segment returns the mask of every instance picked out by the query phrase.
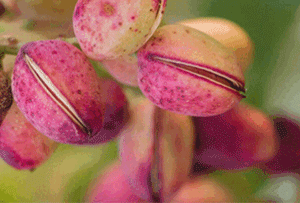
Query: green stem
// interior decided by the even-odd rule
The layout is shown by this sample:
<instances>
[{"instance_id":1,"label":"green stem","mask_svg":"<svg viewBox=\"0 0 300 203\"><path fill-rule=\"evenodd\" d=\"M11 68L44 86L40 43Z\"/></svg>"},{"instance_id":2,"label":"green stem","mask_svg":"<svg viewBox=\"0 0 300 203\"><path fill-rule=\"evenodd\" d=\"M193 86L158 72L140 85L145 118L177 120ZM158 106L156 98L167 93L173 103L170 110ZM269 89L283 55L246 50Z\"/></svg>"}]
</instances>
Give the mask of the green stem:
<instances>
[{"instance_id":1,"label":"green stem","mask_svg":"<svg viewBox=\"0 0 300 203\"><path fill-rule=\"evenodd\" d=\"M23 44L17 42L17 41L14 37L5 35L0 37L0 53L8 54L13 55L17 55L17 54L19 50Z\"/></svg>"},{"instance_id":2,"label":"green stem","mask_svg":"<svg viewBox=\"0 0 300 203\"><path fill-rule=\"evenodd\" d=\"M78 42L76 37L72 37L74 38L57 38L64 41L75 46L79 46Z\"/></svg>"}]
</instances>

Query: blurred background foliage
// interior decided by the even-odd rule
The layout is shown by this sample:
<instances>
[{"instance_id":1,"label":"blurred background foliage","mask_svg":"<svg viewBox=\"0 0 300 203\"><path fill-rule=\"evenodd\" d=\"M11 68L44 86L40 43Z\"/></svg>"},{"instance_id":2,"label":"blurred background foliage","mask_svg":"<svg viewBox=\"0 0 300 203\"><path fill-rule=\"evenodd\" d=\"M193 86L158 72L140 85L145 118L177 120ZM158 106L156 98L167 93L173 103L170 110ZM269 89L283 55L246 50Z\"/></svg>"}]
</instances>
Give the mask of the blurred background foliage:
<instances>
[{"instance_id":1,"label":"blurred background foliage","mask_svg":"<svg viewBox=\"0 0 300 203\"><path fill-rule=\"evenodd\" d=\"M300 7L300 1L293 0L186 0L168 0L164 21L168 24L184 19L209 16L226 18L238 24L246 30L255 44L255 58L253 63L246 74L247 102L271 114L277 109L281 109L294 116L300 116L300 108L299 103L300 99L299 88L300 75L299 71L300 61L299 53L300 49ZM14 170L0 159L0 202L39 202L43 201L52 202L78 202L82 201L89 182L101 173L102 169L117 158L117 149L115 141L101 146L93 147L81 147L66 145L61 145L47 162L33 172ZM257 191L267 191L268 175L259 169L253 168L241 171L217 171L210 176L220 181L233 191L238 201L251 201L258 192L263 197L262 193ZM42 38L46 36L32 36L35 31L33 26L30 32L24 33L14 30L17 26L0 21L0 33L8 31L13 32L25 41ZM6 63L13 65L12 61Z\"/></svg>"}]
</instances>

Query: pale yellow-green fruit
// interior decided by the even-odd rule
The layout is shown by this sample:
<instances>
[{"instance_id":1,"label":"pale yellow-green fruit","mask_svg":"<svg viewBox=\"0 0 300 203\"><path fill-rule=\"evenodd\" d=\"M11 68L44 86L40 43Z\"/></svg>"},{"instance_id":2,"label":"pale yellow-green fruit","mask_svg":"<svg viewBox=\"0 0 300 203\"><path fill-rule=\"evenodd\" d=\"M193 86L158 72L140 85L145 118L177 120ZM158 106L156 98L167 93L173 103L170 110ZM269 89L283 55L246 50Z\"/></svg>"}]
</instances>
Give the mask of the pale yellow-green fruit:
<instances>
[{"instance_id":1,"label":"pale yellow-green fruit","mask_svg":"<svg viewBox=\"0 0 300 203\"><path fill-rule=\"evenodd\" d=\"M118 0L91 0L87 1L83 0L78 0L78 1L74 10L73 21L73 27L75 35L82 50L89 58L99 61L116 59L121 56L133 54L149 39L160 23L162 19L167 0L156 1L158 0L128 0L124 1Z\"/></svg>"},{"instance_id":2,"label":"pale yellow-green fruit","mask_svg":"<svg viewBox=\"0 0 300 203\"><path fill-rule=\"evenodd\" d=\"M203 32L209 35L220 42L227 47L232 49L237 57L239 63L244 72L253 61L254 55L254 44L253 42L247 33L242 27L235 23L226 19L212 17L203 18L191 19L178 22L179 23L193 28Z\"/></svg>"}]
</instances>

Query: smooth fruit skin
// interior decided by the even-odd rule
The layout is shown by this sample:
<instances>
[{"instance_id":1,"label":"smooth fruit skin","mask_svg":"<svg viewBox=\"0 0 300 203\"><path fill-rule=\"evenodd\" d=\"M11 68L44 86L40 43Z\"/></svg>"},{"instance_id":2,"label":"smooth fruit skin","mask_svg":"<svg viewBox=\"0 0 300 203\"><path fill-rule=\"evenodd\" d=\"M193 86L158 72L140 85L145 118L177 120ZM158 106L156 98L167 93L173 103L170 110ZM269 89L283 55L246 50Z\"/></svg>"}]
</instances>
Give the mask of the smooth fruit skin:
<instances>
[{"instance_id":1,"label":"smooth fruit skin","mask_svg":"<svg viewBox=\"0 0 300 203\"><path fill-rule=\"evenodd\" d=\"M232 52L221 44L209 36L194 29L181 25L167 25L158 29L149 40L138 52L138 59L139 67L138 78L139 86L144 95L161 108L182 114L194 116L210 116L223 113L236 105L242 98L240 94L236 92L202 78L186 72L172 66L153 60L152 56L159 56L178 61L211 68L236 80L244 84L244 77L240 67L238 65L236 58Z\"/></svg>"},{"instance_id":2,"label":"smooth fruit skin","mask_svg":"<svg viewBox=\"0 0 300 203\"><path fill-rule=\"evenodd\" d=\"M155 129L158 129L156 137L155 150L157 155L155 160L154 160L158 167L158 178L160 179L159 186L161 187L159 191L160 193L160 200L163 202L168 201L173 194L188 180L192 166L194 150L195 136L195 132L193 123L191 117L184 115L178 114L168 111L156 107L156 119L161 122L155 126Z\"/></svg>"},{"instance_id":3,"label":"smooth fruit skin","mask_svg":"<svg viewBox=\"0 0 300 203\"><path fill-rule=\"evenodd\" d=\"M239 64L245 72L249 67L249 65L253 62L254 56L254 44L247 32L241 27L237 24L229 20L221 18L213 17L202 18L190 19L178 22L177 23L185 25L194 28L207 34L215 39L227 47L233 50L233 51L237 57Z\"/></svg>"},{"instance_id":4,"label":"smooth fruit skin","mask_svg":"<svg viewBox=\"0 0 300 203\"><path fill-rule=\"evenodd\" d=\"M95 60L101 61L103 60L114 59L122 55L126 55L131 54L138 50L151 36L159 24L162 18L166 4L166 0L109 0L79 0L75 6L73 18L73 26L75 35L84 53L89 57Z\"/></svg>"},{"instance_id":5,"label":"smooth fruit skin","mask_svg":"<svg viewBox=\"0 0 300 203\"><path fill-rule=\"evenodd\" d=\"M292 115L288 115L286 112L282 111L280 113L276 113L273 117L273 120L276 131L276 135L278 139L278 145L277 149L276 156L266 163L265 165L268 170L267 172L280 174L281 173L292 171L299 173L300 164L299 157L300 152L299 148L300 142L300 126L299 117Z\"/></svg>"},{"instance_id":6,"label":"smooth fruit skin","mask_svg":"<svg viewBox=\"0 0 300 203\"><path fill-rule=\"evenodd\" d=\"M138 86L137 74L138 72L138 61L136 55L125 55L116 59L108 60L101 61L101 63L106 70L118 81L124 84L131 86Z\"/></svg>"},{"instance_id":7,"label":"smooth fruit skin","mask_svg":"<svg viewBox=\"0 0 300 203\"><path fill-rule=\"evenodd\" d=\"M168 201L173 203L186 202L192 203L192 202L196 203L197 202L233 202L233 195L222 185L215 180L214 180L210 178L206 175L202 175L192 179L192 178L181 186L181 187L174 195L171 201Z\"/></svg>"},{"instance_id":8,"label":"smooth fruit skin","mask_svg":"<svg viewBox=\"0 0 300 203\"><path fill-rule=\"evenodd\" d=\"M99 132L94 136L90 138L90 137L82 141L80 141L76 144L83 145L92 145L104 143L109 141L117 136L121 132L123 128L127 123L131 116L128 111L128 107L127 100L125 96L122 88L113 80L106 79L106 80L99 78L101 86L101 100L104 105L103 126Z\"/></svg>"},{"instance_id":9,"label":"smooth fruit skin","mask_svg":"<svg viewBox=\"0 0 300 203\"><path fill-rule=\"evenodd\" d=\"M150 201L154 196L162 201L166 201L187 179L192 166L194 143L194 130L192 121L190 117L163 110L155 106L149 100L145 98L136 105L132 106L131 119L128 124L123 129L120 136L119 149L121 163L121 167L134 193L143 199ZM152 199L156 201L157 199Z\"/></svg>"},{"instance_id":10,"label":"smooth fruit skin","mask_svg":"<svg viewBox=\"0 0 300 203\"><path fill-rule=\"evenodd\" d=\"M276 141L275 129L272 120L263 112L255 108L241 102L240 104L223 114L210 117L195 117L194 120L196 131L196 135L198 139L195 155L196 160L201 163L220 169L239 169L252 166L255 164L266 162L274 156L276 152Z\"/></svg>"},{"instance_id":11,"label":"smooth fruit skin","mask_svg":"<svg viewBox=\"0 0 300 203\"><path fill-rule=\"evenodd\" d=\"M46 136L58 142L72 144L80 144L88 142L97 136L99 141L106 141L116 136L111 134L99 134L104 125L104 117L108 103L113 107L114 100L104 101L102 93L105 80L98 77L87 57L77 48L65 42L58 40L49 40L47 41L41 41L31 42L24 45L17 56L13 73L12 86L12 90L14 98L18 106L30 123ZM33 75L23 57L24 53L34 60L43 72L47 75L54 85L65 97L83 121L87 127L91 129L91 135L88 134L75 124L70 118L45 91ZM126 104L126 97L118 90L120 103ZM113 95L117 92L110 92Z\"/></svg>"},{"instance_id":12,"label":"smooth fruit skin","mask_svg":"<svg viewBox=\"0 0 300 203\"><path fill-rule=\"evenodd\" d=\"M132 192L130 187L127 181L127 177L124 174L121 167L119 162L115 162L108 168L104 172L104 173L94 180L85 196L85 201L90 202L146 202L146 201L137 196Z\"/></svg>"},{"instance_id":13,"label":"smooth fruit skin","mask_svg":"<svg viewBox=\"0 0 300 203\"><path fill-rule=\"evenodd\" d=\"M154 124L153 120L155 107L149 100L145 99L138 104L131 107L131 117L128 123L123 129L120 136L119 147L119 152L121 163L121 168L123 171L131 188L135 194L143 199L151 201L151 184L150 179L151 166L153 158L154 152Z\"/></svg>"},{"instance_id":14,"label":"smooth fruit skin","mask_svg":"<svg viewBox=\"0 0 300 203\"><path fill-rule=\"evenodd\" d=\"M34 169L47 160L51 155L57 147L57 143L48 138L36 130L26 119L18 108L15 102L14 102L7 114L0 128L0 155L3 160L13 167L20 170L25 170Z\"/></svg>"}]
</instances>

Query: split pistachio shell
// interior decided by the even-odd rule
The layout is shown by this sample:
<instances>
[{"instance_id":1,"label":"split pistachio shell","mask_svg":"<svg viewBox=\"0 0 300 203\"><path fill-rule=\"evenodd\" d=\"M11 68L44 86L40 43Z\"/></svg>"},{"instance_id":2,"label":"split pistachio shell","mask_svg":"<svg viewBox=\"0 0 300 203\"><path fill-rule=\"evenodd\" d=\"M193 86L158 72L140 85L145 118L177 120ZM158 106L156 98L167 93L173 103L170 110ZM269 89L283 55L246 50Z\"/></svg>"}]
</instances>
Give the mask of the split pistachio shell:
<instances>
[{"instance_id":1,"label":"split pistachio shell","mask_svg":"<svg viewBox=\"0 0 300 203\"><path fill-rule=\"evenodd\" d=\"M211 116L223 113L235 106L244 96L244 76L235 56L231 50L209 36L195 29L182 25L167 25L158 29L150 39L138 52L138 59L139 67L138 78L139 86L145 96L161 108L182 114L194 116Z\"/></svg>"},{"instance_id":2,"label":"split pistachio shell","mask_svg":"<svg viewBox=\"0 0 300 203\"><path fill-rule=\"evenodd\" d=\"M236 55L241 67L245 71L253 61L254 55L254 44L249 36L245 30L237 24L227 19L207 17L208 18L203 18L191 19L178 22L178 23L194 28L207 34L217 40L221 43L227 47L232 49Z\"/></svg>"},{"instance_id":3,"label":"split pistachio shell","mask_svg":"<svg viewBox=\"0 0 300 203\"><path fill-rule=\"evenodd\" d=\"M161 22L166 4L166 0L112 0L108 1L102 0L92 0L88 1L84 0L79 0L77 3L74 11L73 20L74 33L84 53L92 59L101 61L104 60L113 59L125 55L131 54L137 51L151 36Z\"/></svg>"},{"instance_id":4,"label":"split pistachio shell","mask_svg":"<svg viewBox=\"0 0 300 203\"><path fill-rule=\"evenodd\" d=\"M45 135L56 141L71 144L95 144L92 140L96 139L98 144L100 142L105 142L115 137L117 134L102 134L101 130L109 123L105 123L105 119L122 109L126 107L127 102L122 90L117 84L112 81L108 84L105 79L99 78L88 59L81 51L74 46L60 40L50 40L46 41L36 41L25 44L20 50L17 56L13 73L12 86L13 95L16 102L20 109L33 126ZM105 83L109 85L113 88L109 96L115 99L108 99L101 94L105 92ZM115 107L114 103L118 100L115 111L111 111L110 107ZM119 125L111 125L112 130Z\"/></svg>"},{"instance_id":5,"label":"split pistachio shell","mask_svg":"<svg viewBox=\"0 0 300 203\"><path fill-rule=\"evenodd\" d=\"M42 134L33 127L27 120L14 102L7 114L0 128L0 155L2 159L10 165L17 169L21 169L30 170L34 169L47 160L51 155L57 147L57 143Z\"/></svg>"}]
</instances>

